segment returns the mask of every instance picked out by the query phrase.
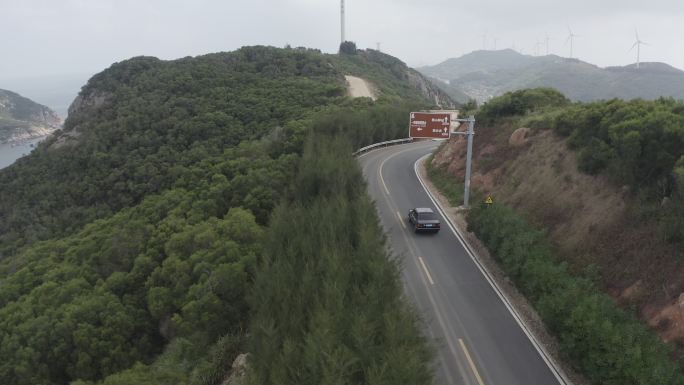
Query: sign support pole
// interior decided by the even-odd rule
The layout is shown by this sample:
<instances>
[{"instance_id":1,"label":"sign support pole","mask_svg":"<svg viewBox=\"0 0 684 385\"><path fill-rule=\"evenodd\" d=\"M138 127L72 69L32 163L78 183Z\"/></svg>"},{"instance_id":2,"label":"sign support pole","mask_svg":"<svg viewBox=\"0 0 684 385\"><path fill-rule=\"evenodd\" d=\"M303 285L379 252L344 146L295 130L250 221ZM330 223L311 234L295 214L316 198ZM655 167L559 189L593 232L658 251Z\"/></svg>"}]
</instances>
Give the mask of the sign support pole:
<instances>
[{"instance_id":1,"label":"sign support pole","mask_svg":"<svg viewBox=\"0 0 684 385\"><path fill-rule=\"evenodd\" d=\"M464 203L463 205L466 209L469 205L470 185L471 180L472 158L472 150L474 133L475 119L472 114L469 118L465 119L455 119L455 121L463 122L464 123L468 123L467 131L463 132L452 132L451 135L463 135L467 136L467 144L466 167L464 186Z\"/></svg>"},{"instance_id":2,"label":"sign support pole","mask_svg":"<svg viewBox=\"0 0 684 385\"><path fill-rule=\"evenodd\" d=\"M467 208L469 204L469 194L471 178L472 149L473 143L474 129L475 121L474 116L471 115L468 119L467 144L466 172L465 176L464 189L464 206Z\"/></svg>"}]
</instances>

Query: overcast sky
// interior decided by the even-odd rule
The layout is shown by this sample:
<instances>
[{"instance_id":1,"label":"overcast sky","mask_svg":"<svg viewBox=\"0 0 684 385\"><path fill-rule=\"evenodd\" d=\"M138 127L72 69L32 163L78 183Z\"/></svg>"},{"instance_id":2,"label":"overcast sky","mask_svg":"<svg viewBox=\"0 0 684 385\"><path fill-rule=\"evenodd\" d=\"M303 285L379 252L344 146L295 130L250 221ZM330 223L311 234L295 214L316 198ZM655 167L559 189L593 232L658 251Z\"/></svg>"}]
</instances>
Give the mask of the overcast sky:
<instances>
[{"instance_id":1,"label":"overcast sky","mask_svg":"<svg viewBox=\"0 0 684 385\"><path fill-rule=\"evenodd\" d=\"M325 52L336 52L340 38L340 0L334 0L32 0L0 0L0 80L98 72L115 62L137 55L148 55L168 59L236 49L244 45L303 46L318 48ZM487 49L498 48L514 48L527 54L536 53L535 44L550 35L550 53L569 56L569 45L565 44L569 25L577 37L574 46L574 56L600 66L621 65L636 62L636 52L628 52L635 39L634 32L637 27L641 38L652 45L641 47L641 61L663 61L684 70L684 0L470 0L346 0L347 18L347 39L355 41L360 48L375 48L378 41L382 50L414 66L433 64L482 48L484 43ZM542 44L538 52L546 52Z\"/></svg>"}]
</instances>

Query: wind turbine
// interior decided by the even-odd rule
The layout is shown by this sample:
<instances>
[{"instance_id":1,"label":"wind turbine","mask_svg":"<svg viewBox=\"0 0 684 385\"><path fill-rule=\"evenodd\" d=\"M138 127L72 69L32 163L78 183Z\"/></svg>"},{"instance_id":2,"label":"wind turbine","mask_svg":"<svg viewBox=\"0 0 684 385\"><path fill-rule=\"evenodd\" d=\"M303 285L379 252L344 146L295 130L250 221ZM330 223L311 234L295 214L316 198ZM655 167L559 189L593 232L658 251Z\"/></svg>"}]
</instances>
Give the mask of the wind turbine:
<instances>
[{"instance_id":1,"label":"wind turbine","mask_svg":"<svg viewBox=\"0 0 684 385\"><path fill-rule=\"evenodd\" d=\"M549 55L549 41L551 40L548 34L548 33L545 32L545 41L546 55Z\"/></svg>"},{"instance_id":2,"label":"wind turbine","mask_svg":"<svg viewBox=\"0 0 684 385\"><path fill-rule=\"evenodd\" d=\"M569 25L568 28L568 30L569 34L566 40L566 44L567 44L569 40L570 44L570 58L574 57L573 56L573 45L574 39L575 37L579 37L579 35L574 34L571 29Z\"/></svg>"},{"instance_id":3,"label":"wind turbine","mask_svg":"<svg viewBox=\"0 0 684 385\"><path fill-rule=\"evenodd\" d=\"M485 30L485 32L482 36L481 34L483 45L483 50L486 50L487 33Z\"/></svg>"},{"instance_id":4,"label":"wind turbine","mask_svg":"<svg viewBox=\"0 0 684 385\"><path fill-rule=\"evenodd\" d=\"M628 52L634 49L635 45L637 48L637 55L636 68L639 69L640 65L640 46L643 45L649 45L649 44L645 42L640 40L637 29L635 27L635 34L636 40L635 42Z\"/></svg>"},{"instance_id":5,"label":"wind turbine","mask_svg":"<svg viewBox=\"0 0 684 385\"><path fill-rule=\"evenodd\" d=\"M497 48L497 43L499 39L498 37L493 37L493 47L495 51Z\"/></svg>"}]
</instances>

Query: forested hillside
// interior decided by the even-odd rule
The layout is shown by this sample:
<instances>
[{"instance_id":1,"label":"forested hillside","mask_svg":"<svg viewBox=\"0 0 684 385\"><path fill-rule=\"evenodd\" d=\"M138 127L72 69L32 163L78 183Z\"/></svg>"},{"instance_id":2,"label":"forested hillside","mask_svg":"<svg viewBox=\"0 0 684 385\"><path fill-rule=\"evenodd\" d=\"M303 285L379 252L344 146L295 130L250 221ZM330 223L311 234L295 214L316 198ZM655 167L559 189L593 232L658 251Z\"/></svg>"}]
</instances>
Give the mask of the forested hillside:
<instances>
[{"instance_id":1,"label":"forested hillside","mask_svg":"<svg viewBox=\"0 0 684 385\"><path fill-rule=\"evenodd\" d=\"M388 364L416 383L430 382L429 355L410 310L402 300L396 268L385 253L382 236L351 150L358 146L403 135L407 113L427 102L422 96L407 97L407 74L399 72L380 73L384 64L371 58L324 55L314 50L247 47L237 51L169 61L144 56L117 63L90 79L73 105L63 130L17 163L0 172L0 382L4 384L217 384L223 381L237 353L252 351L253 375L261 383L322 383L330 373L320 371L335 357L358 363L338 369L344 384L376 380L391 383ZM346 98L343 67L375 68L371 77L387 96L376 101ZM320 302L288 303L302 277L307 277L306 293ZM339 313L342 298L358 310L333 326L326 315ZM319 352L304 348L308 341L330 330ZM302 257L319 263L313 270L278 270L299 264ZM363 330L387 331L370 341ZM341 272L339 276L323 277L318 269ZM301 365L302 372L293 373L291 364ZM351 230L348 221L365 225ZM317 234L314 223L326 221ZM340 349L351 340L360 344ZM300 236L315 243L293 241ZM402 357L412 357L408 367Z\"/></svg>"}]
</instances>

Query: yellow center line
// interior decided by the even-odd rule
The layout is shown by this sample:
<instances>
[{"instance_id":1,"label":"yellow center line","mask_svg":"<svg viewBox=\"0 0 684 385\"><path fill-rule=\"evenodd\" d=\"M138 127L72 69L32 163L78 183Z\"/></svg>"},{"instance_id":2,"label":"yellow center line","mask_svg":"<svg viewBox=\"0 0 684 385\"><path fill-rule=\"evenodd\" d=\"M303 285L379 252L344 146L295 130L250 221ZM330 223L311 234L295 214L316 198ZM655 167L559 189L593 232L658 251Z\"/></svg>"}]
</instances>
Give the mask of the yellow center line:
<instances>
[{"instance_id":1,"label":"yellow center line","mask_svg":"<svg viewBox=\"0 0 684 385\"><path fill-rule=\"evenodd\" d=\"M434 285L434 282L431 276L427 267L422 258L422 257L419 256L418 258L420 263L422 266L431 285Z\"/></svg>"},{"instance_id":2,"label":"yellow center line","mask_svg":"<svg viewBox=\"0 0 684 385\"><path fill-rule=\"evenodd\" d=\"M403 218L398 211L396 213L400 224L401 224L404 229L406 229L407 228Z\"/></svg>"},{"instance_id":3,"label":"yellow center line","mask_svg":"<svg viewBox=\"0 0 684 385\"><path fill-rule=\"evenodd\" d=\"M484 384L478 371L474 363L464 342L461 338L459 338L459 342L473 373L474 374L479 385L484 385Z\"/></svg>"}]
</instances>

